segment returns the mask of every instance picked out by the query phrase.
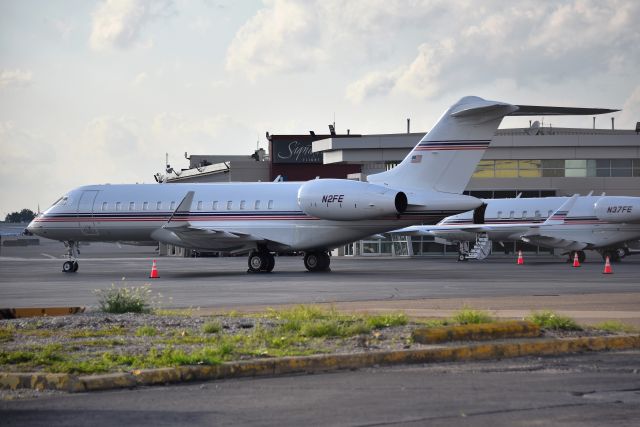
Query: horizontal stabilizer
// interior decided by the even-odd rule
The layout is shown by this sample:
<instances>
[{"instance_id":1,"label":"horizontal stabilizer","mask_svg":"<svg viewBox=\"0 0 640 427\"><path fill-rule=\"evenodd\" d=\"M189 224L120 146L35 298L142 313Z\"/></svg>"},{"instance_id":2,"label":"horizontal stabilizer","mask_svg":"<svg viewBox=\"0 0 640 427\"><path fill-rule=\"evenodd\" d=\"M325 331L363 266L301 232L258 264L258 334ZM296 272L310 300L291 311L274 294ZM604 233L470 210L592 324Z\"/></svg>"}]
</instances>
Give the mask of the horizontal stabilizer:
<instances>
[{"instance_id":1,"label":"horizontal stabilizer","mask_svg":"<svg viewBox=\"0 0 640 427\"><path fill-rule=\"evenodd\" d=\"M544 116L567 115L595 115L611 113L619 111L621 110L617 109L591 108L558 107L545 106L516 105L517 110L508 114L510 116Z\"/></svg>"}]
</instances>

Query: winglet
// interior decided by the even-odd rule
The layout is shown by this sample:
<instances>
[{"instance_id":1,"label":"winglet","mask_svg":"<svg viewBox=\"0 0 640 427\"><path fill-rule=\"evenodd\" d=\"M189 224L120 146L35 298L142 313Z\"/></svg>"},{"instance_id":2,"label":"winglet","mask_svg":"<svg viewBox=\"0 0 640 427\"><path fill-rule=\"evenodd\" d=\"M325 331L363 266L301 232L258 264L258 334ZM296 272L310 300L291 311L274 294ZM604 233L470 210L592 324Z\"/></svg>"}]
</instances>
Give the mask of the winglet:
<instances>
[{"instance_id":1,"label":"winglet","mask_svg":"<svg viewBox=\"0 0 640 427\"><path fill-rule=\"evenodd\" d=\"M190 190L185 196L171 216L165 225L165 227L169 225L172 221L175 222L173 218L184 216L188 216L195 192Z\"/></svg>"},{"instance_id":2,"label":"winglet","mask_svg":"<svg viewBox=\"0 0 640 427\"><path fill-rule=\"evenodd\" d=\"M564 223L565 218L575 203L579 195L580 194L574 194L553 213L542 225L549 225L560 224Z\"/></svg>"}]
</instances>

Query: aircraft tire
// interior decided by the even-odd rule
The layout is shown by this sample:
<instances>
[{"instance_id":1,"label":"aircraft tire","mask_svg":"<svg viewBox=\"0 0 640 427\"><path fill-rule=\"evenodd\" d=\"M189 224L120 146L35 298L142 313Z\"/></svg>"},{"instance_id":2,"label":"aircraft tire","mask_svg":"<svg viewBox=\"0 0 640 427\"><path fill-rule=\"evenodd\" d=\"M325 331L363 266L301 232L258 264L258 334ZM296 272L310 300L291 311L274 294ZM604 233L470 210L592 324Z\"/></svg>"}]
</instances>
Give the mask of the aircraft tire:
<instances>
[{"instance_id":1,"label":"aircraft tire","mask_svg":"<svg viewBox=\"0 0 640 427\"><path fill-rule=\"evenodd\" d=\"M79 267L79 263L77 261L73 261L73 271L74 273L78 271Z\"/></svg>"},{"instance_id":2,"label":"aircraft tire","mask_svg":"<svg viewBox=\"0 0 640 427\"><path fill-rule=\"evenodd\" d=\"M273 254L269 253L266 254L267 262L266 266L264 270L266 272L270 272L274 269L275 265L275 258Z\"/></svg>"},{"instance_id":3,"label":"aircraft tire","mask_svg":"<svg viewBox=\"0 0 640 427\"><path fill-rule=\"evenodd\" d=\"M457 261L461 262L463 261L467 261L467 259L465 255L461 253L459 253L457 259Z\"/></svg>"},{"instance_id":4,"label":"aircraft tire","mask_svg":"<svg viewBox=\"0 0 640 427\"><path fill-rule=\"evenodd\" d=\"M252 252L248 258L248 262L249 272L258 273L256 272L264 271L268 264L267 257L262 253L256 252Z\"/></svg>"},{"instance_id":5,"label":"aircraft tire","mask_svg":"<svg viewBox=\"0 0 640 427\"><path fill-rule=\"evenodd\" d=\"M63 263L63 266L62 271L65 273L71 273L75 271L74 268L74 261L67 261Z\"/></svg>"}]
</instances>

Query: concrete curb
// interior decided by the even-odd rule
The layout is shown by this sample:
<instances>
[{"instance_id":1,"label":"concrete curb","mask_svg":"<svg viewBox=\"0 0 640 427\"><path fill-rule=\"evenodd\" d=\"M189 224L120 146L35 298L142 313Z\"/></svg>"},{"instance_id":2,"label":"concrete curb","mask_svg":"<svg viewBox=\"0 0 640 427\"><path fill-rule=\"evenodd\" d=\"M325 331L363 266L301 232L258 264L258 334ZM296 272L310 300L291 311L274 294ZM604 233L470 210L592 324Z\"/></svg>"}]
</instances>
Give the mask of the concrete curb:
<instances>
[{"instance_id":1,"label":"concrete curb","mask_svg":"<svg viewBox=\"0 0 640 427\"><path fill-rule=\"evenodd\" d=\"M466 340L481 341L509 338L531 338L540 336L540 329L535 323L524 321L506 321L502 322L479 324L473 324L457 326L430 328L421 328L415 329L412 333L412 337L415 342L426 344L433 344L451 341L462 341Z\"/></svg>"},{"instance_id":2,"label":"concrete curb","mask_svg":"<svg viewBox=\"0 0 640 427\"><path fill-rule=\"evenodd\" d=\"M523 340L454 346L443 346L425 349L390 351L376 351L367 353L323 355L278 358L226 363L215 365L136 370L132 372L82 376L65 374L29 373L0 373L0 388L13 390L23 388L42 390L46 389L73 392L83 392L185 382L232 378L282 375L298 373L311 373L363 368L385 365L469 361L508 358L527 356L544 356L593 351L640 349L640 335L616 336L550 339Z\"/></svg>"}]
</instances>

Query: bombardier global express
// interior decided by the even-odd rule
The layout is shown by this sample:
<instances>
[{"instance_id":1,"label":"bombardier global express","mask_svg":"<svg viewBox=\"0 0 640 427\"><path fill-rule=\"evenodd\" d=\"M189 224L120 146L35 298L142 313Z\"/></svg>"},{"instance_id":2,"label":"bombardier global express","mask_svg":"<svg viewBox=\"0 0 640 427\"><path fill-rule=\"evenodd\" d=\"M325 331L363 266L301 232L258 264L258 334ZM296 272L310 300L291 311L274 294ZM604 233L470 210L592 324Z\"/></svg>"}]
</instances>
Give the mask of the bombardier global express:
<instances>
[{"instance_id":1,"label":"bombardier global express","mask_svg":"<svg viewBox=\"0 0 640 427\"><path fill-rule=\"evenodd\" d=\"M569 255L569 261L577 255L581 263L585 260L585 249L597 250L602 256L616 262L629 253L628 244L640 238L640 197L612 196L582 196L574 195L570 197L486 199L482 206L471 211L451 216L434 226L413 226L398 230L393 233L416 235L432 235L458 246L460 260L485 258L491 250L491 241L506 242L522 241L543 247L559 249Z\"/></svg>"},{"instance_id":2,"label":"bombardier global express","mask_svg":"<svg viewBox=\"0 0 640 427\"><path fill-rule=\"evenodd\" d=\"M601 109L524 106L486 100L472 96L463 98L448 109L398 166L386 172L370 175L367 182L338 179L317 179L305 182L101 185L83 186L68 192L28 226L29 231L40 236L65 242L68 259L63 265L63 272L78 271L78 242L83 241L116 241L162 242L187 248L235 253L248 253L249 272L271 272L275 264L274 253L289 251L304 251L304 266L310 271L328 271L330 261L327 251L364 237L414 224L434 224L448 216L477 208L482 203L479 199L461 194L505 115L603 114L617 110Z\"/></svg>"}]
</instances>

